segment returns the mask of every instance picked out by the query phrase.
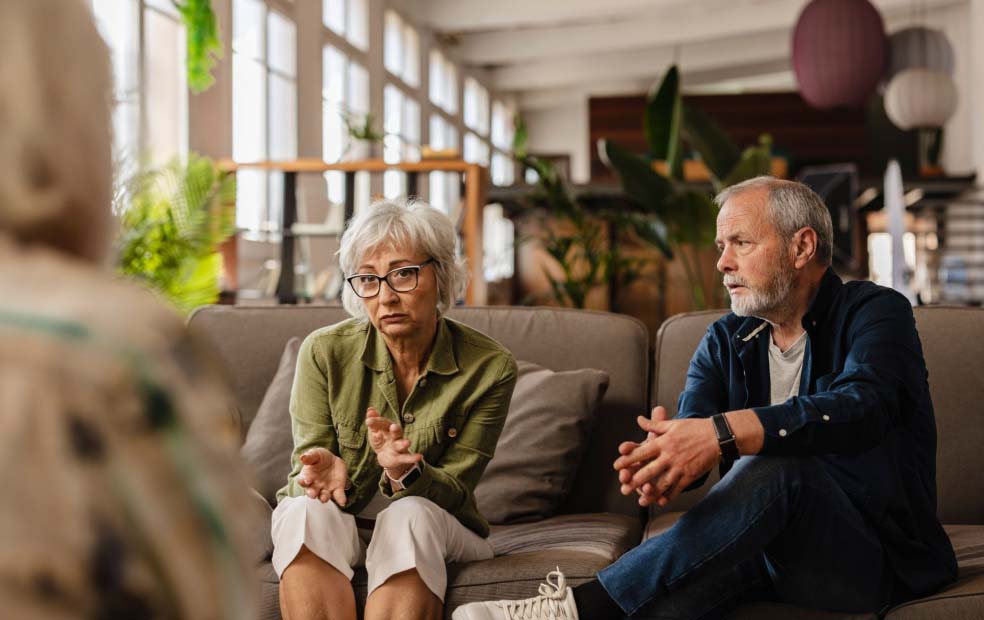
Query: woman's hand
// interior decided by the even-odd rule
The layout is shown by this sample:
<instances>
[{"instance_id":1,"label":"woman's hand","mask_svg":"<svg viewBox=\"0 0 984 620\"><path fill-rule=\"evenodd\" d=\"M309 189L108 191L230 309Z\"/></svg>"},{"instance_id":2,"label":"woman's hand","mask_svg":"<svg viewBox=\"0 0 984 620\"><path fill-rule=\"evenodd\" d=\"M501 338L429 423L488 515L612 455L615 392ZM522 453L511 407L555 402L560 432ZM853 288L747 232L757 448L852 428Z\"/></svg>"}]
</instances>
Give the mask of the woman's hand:
<instances>
[{"instance_id":1,"label":"woman's hand","mask_svg":"<svg viewBox=\"0 0 984 620\"><path fill-rule=\"evenodd\" d=\"M369 430L368 442L376 454L378 463L384 468L391 479L398 479L423 458L421 454L414 454L409 452L410 441L404 438L401 426L380 416L374 408L369 407L366 414L366 424Z\"/></svg>"},{"instance_id":2,"label":"woman's hand","mask_svg":"<svg viewBox=\"0 0 984 620\"><path fill-rule=\"evenodd\" d=\"M344 506L347 502L345 491L348 485L347 466L344 460L324 448L313 448L301 454L300 459L303 466L297 478L298 484L305 488L308 497L319 499L323 504L332 498L338 506Z\"/></svg>"}]
</instances>

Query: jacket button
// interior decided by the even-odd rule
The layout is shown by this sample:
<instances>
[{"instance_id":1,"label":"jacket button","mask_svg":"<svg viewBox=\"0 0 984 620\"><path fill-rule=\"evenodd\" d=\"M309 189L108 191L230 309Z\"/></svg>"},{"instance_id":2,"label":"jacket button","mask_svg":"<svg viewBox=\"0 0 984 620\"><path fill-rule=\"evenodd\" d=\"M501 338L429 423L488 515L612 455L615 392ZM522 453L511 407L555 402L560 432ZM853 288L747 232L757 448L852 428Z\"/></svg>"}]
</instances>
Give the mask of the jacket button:
<instances>
[{"instance_id":1,"label":"jacket button","mask_svg":"<svg viewBox=\"0 0 984 620\"><path fill-rule=\"evenodd\" d=\"M782 437L786 437L787 435L788 434L786 429L780 429L778 432L779 436Z\"/></svg>"},{"instance_id":2,"label":"jacket button","mask_svg":"<svg viewBox=\"0 0 984 620\"><path fill-rule=\"evenodd\" d=\"M823 421L828 421L830 420L830 416L825 414L825 415L822 416Z\"/></svg>"},{"instance_id":3,"label":"jacket button","mask_svg":"<svg viewBox=\"0 0 984 620\"><path fill-rule=\"evenodd\" d=\"M404 423L409 424L413 423L415 419L414 415L411 413L407 413L403 415L403 419Z\"/></svg>"},{"instance_id":4,"label":"jacket button","mask_svg":"<svg viewBox=\"0 0 984 620\"><path fill-rule=\"evenodd\" d=\"M454 438L458 435L457 429L453 427L449 429L447 433L449 438Z\"/></svg>"}]
</instances>

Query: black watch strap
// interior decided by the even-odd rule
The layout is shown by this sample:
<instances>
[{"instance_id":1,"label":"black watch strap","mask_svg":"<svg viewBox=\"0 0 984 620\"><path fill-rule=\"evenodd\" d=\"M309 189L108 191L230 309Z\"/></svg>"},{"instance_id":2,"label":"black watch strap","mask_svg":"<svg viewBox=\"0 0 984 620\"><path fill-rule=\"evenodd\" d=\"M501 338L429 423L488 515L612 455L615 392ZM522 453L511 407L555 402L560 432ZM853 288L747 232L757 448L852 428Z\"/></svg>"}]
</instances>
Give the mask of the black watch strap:
<instances>
[{"instance_id":1,"label":"black watch strap","mask_svg":"<svg viewBox=\"0 0 984 620\"><path fill-rule=\"evenodd\" d=\"M732 462L736 460L740 457L735 437L724 414L718 414L711 417L715 430L722 456L724 461L728 462Z\"/></svg>"}]
</instances>

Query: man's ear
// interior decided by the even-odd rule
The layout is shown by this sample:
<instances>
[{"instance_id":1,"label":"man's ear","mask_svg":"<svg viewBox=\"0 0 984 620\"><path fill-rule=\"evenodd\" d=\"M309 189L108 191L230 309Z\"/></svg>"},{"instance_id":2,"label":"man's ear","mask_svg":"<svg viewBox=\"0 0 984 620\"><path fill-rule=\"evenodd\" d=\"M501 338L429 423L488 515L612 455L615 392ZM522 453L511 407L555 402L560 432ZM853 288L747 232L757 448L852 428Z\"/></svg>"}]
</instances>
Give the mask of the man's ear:
<instances>
[{"instance_id":1,"label":"man's ear","mask_svg":"<svg viewBox=\"0 0 984 620\"><path fill-rule=\"evenodd\" d=\"M818 237L816 231L809 227L803 227L794 234L792 243L794 264L797 269L802 269L813 260L816 254L818 246Z\"/></svg>"}]
</instances>

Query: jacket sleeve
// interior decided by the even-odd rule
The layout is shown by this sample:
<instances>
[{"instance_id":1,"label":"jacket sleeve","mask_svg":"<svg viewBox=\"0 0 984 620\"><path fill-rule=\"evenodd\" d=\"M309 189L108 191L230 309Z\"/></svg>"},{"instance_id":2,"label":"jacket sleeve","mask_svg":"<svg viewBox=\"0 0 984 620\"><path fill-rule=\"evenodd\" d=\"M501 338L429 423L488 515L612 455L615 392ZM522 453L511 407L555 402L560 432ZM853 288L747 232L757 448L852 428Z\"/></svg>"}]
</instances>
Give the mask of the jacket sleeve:
<instances>
[{"instance_id":1,"label":"jacket sleeve","mask_svg":"<svg viewBox=\"0 0 984 620\"><path fill-rule=\"evenodd\" d=\"M327 376L323 360L318 359L316 351L316 339L310 336L303 341L299 350L296 372L292 388L289 408L294 446L291 456L291 469L287 482L287 486L278 493L278 500L285 496L301 496L306 491L295 480L301 469L300 455L313 447L324 447L337 456L339 453L336 434L332 423L328 394Z\"/></svg>"},{"instance_id":2,"label":"jacket sleeve","mask_svg":"<svg viewBox=\"0 0 984 620\"><path fill-rule=\"evenodd\" d=\"M896 292L886 292L869 300L858 309L847 332L848 350L843 370L816 379L816 393L792 398L783 403L754 409L766 431L762 454L786 455L852 454L875 447L900 420L907 408L899 406L906 395L916 400L926 385L927 374L910 302Z\"/></svg>"},{"instance_id":3,"label":"jacket sleeve","mask_svg":"<svg viewBox=\"0 0 984 620\"><path fill-rule=\"evenodd\" d=\"M719 336L716 332L716 327L713 323L708 328L689 365L684 389L679 398L677 418L707 418L727 410L728 404L728 388L723 372L722 362L724 356ZM685 491L693 490L702 487L709 475L705 473L688 486Z\"/></svg>"},{"instance_id":4,"label":"jacket sleeve","mask_svg":"<svg viewBox=\"0 0 984 620\"><path fill-rule=\"evenodd\" d=\"M380 490L386 496L395 500L407 496L419 496L431 500L452 514L458 514L462 508L474 501L473 492L493 454L505 421L518 372L515 360L509 355L504 355L501 368L494 383L473 406L451 445L436 464L421 462L421 476L406 489L394 492L383 474L380 483Z\"/></svg>"}]
</instances>

